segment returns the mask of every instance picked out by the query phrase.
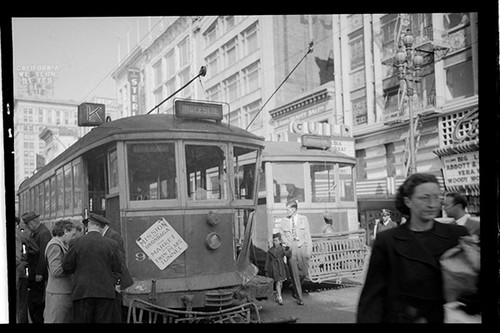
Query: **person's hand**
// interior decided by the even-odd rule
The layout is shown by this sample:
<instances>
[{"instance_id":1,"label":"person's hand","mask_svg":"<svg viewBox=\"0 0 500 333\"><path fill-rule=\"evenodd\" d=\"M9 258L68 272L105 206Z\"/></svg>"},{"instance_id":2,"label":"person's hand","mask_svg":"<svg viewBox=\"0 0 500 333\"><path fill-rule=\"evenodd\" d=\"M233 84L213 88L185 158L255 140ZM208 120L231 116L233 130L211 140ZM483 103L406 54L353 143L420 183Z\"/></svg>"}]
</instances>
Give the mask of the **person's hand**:
<instances>
[{"instance_id":1,"label":"person's hand","mask_svg":"<svg viewBox=\"0 0 500 333\"><path fill-rule=\"evenodd\" d=\"M41 282L43 280L43 276L38 274L36 274L35 277L35 281L37 282Z\"/></svg>"}]
</instances>

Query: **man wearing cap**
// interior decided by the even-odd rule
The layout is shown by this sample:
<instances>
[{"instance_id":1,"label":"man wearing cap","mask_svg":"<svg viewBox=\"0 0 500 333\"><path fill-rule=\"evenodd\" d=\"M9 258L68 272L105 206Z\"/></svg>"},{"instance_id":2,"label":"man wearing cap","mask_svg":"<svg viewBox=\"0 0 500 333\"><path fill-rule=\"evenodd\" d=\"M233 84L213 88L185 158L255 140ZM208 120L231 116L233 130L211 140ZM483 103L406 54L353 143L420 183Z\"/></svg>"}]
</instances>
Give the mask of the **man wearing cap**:
<instances>
[{"instance_id":1,"label":"man wearing cap","mask_svg":"<svg viewBox=\"0 0 500 333\"><path fill-rule=\"evenodd\" d=\"M52 237L50 232L45 225L41 224L39 219L39 215L32 211L24 213L21 217L24 223L31 233L28 239L28 270L29 274L28 279L28 309L30 318L33 323L44 323L43 313L45 305L44 302L45 288L48 277L48 273L46 263L44 259L45 248Z\"/></svg>"},{"instance_id":2,"label":"man wearing cap","mask_svg":"<svg viewBox=\"0 0 500 333\"><path fill-rule=\"evenodd\" d=\"M122 271L118 246L116 242L102 235L102 231L109 222L106 218L97 214L91 213L86 221L89 231L83 236L73 239L63 260L62 267L65 272L69 274L73 273L75 285L72 294L74 317L74 323L121 323L121 317L117 314L115 288L120 278Z\"/></svg>"},{"instance_id":3,"label":"man wearing cap","mask_svg":"<svg viewBox=\"0 0 500 333\"><path fill-rule=\"evenodd\" d=\"M387 230L398 226L398 224L391 219L391 214L390 210L386 209L382 209L381 212L382 222L376 223L375 227L374 228L374 238L375 240L377 234L385 230Z\"/></svg>"}]
</instances>

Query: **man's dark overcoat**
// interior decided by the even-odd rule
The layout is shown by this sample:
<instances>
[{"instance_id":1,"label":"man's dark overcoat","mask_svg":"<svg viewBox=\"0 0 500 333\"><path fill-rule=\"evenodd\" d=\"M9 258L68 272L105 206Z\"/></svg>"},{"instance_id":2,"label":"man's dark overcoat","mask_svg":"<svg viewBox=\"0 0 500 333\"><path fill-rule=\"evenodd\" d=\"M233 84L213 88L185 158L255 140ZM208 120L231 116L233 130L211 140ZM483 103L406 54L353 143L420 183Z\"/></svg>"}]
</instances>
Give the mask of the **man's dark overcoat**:
<instances>
[{"instance_id":1,"label":"man's dark overcoat","mask_svg":"<svg viewBox=\"0 0 500 333\"><path fill-rule=\"evenodd\" d=\"M70 243L68 251L63 260L62 267L66 274L74 273L75 285L72 294L72 301L88 298L104 298L115 299L115 287L117 279L121 277L121 265L118 247L115 241L102 236L98 231L90 231L86 235L73 239Z\"/></svg>"},{"instance_id":2,"label":"man's dark overcoat","mask_svg":"<svg viewBox=\"0 0 500 333\"><path fill-rule=\"evenodd\" d=\"M443 291L442 278L439 260L440 256L448 249L458 244L459 237L468 235L467 229L462 226L434 222L433 228L428 231L419 233L414 232L409 229L409 223L385 231L378 234L373 246L367 274L358 305L357 322L362 323L401 322L413 322L420 318L424 318L428 322L444 322L444 311L443 306L445 302Z\"/></svg>"},{"instance_id":3,"label":"man's dark overcoat","mask_svg":"<svg viewBox=\"0 0 500 333\"><path fill-rule=\"evenodd\" d=\"M130 286L134 283L133 279L130 274L130 273L126 264L125 249L123 240L120 234L112 228L108 228L105 233L104 236L109 238L115 241L118 245L119 252L120 256L120 260L122 264L122 272L120 280L120 286L122 290Z\"/></svg>"}]
</instances>

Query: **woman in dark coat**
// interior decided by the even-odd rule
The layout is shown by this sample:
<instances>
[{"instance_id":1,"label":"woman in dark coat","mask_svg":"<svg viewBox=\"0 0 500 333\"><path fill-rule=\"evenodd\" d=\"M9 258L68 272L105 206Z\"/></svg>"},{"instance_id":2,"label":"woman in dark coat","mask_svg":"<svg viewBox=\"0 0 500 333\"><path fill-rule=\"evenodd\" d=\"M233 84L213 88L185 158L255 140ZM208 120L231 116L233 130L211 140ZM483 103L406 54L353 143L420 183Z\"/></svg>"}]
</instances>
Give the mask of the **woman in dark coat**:
<instances>
[{"instance_id":1,"label":"woman in dark coat","mask_svg":"<svg viewBox=\"0 0 500 333\"><path fill-rule=\"evenodd\" d=\"M400 226L379 233L373 245L368 271L358 305L357 322L362 323L443 323L445 302L442 277L439 259L444 252L458 244L459 237L468 235L467 229L462 226L440 223L434 220L441 208L442 198L438 181L434 175L417 173L408 177L398 190L395 201L396 208L403 214L409 216L408 221Z\"/></svg>"},{"instance_id":2,"label":"woman in dark coat","mask_svg":"<svg viewBox=\"0 0 500 333\"><path fill-rule=\"evenodd\" d=\"M265 267L266 276L272 278L275 283L275 287L277 295L277 302L281 305L283 305L283 302L281 294L282 286L283 281L288 278L288 273L284 259L286 254L286 250L281 244L281 235L278 233L273 234L273 246L268 250L266 258Z\"/></svg>"}]
</instances>

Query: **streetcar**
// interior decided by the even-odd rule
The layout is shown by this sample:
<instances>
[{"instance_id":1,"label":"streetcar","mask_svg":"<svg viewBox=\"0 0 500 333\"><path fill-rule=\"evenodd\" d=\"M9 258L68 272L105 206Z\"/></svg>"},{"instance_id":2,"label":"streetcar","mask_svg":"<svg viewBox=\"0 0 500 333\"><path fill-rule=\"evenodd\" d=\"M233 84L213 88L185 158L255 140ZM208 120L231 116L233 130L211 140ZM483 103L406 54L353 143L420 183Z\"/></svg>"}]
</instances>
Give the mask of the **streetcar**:
<instances>
[{"instance_id":1,"label":"streetcar","mask_svg":"<svg viewBox=\"0 0 500 333\"><path fill-rule=\"evenodd\" d=\"M353 169L356 163L355 158L333 149L331 137L319 135L303 134L299 141L277 142L266 142L261 164L261 173L258 190L258 205L256 213L257 222L252 233L252 259L260 269L260 274L264 275L265 254L272 241L272 234L279 231L282 218L286 216L286 202L295 199L298 203L298 212L308 217L313 244L307 280L318 282L333 280L340 283L344 277L357 279L361 276L366 252L365 239L365 231L359 226L355 191ZM332 233L323 233L327 218L334 221L330 226Z\"/></svg>"},{"instance_id":2,"label":"streetcar","mask_svg":"<svg viewBox=\"0 0 500 333\"><path fill-rule=\"evenodd\" d=\"M91 212L103 215L111 222L110 227L120 232L125 244L126 263L134 281L133 285L122 291L123 303L129 310L128 321L143 321L142 314L162 315L164 320L177 322L193 321L197 318L211 318L215 321L244 316L255 310L253 300L272 296L272 280L258 276L256 266L249 261L252 230L255 224L257 197L258 172L264 146L264 139L242 129L222 122L222 105L214 103L175 100L174 114L144 114L105 122L95 127L70 147L21 184L18 193L21 212L33 211L40 215L40 220L49 227L62 218L69 219L78 224Z\"/></svg>"}]
</instances>

